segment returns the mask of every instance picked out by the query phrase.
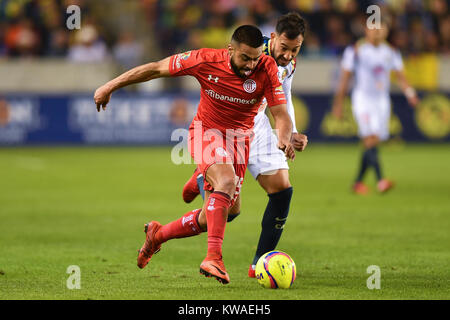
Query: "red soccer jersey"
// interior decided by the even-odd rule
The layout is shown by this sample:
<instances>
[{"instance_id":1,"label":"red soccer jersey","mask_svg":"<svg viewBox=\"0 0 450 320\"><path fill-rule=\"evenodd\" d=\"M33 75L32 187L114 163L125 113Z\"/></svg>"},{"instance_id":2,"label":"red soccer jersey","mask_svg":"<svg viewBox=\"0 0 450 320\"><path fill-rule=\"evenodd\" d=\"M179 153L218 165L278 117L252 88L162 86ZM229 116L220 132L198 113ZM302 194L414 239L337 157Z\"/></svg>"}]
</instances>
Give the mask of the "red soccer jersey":
<instances>
[{"instance_id":1,"label":"red soccer jersey","mask_svg":"<svg viewBox=\"0 0 450 320\"><path fill-rule=\"evenodd\" d=\"M254 118L257 114L261 100L265 97L269 107L286 103L285 96L277 75L278 68L274 59L266 55L262 55L256 68L248 78L242 78L236 75L231 67L229 54L227 49L200 49L178 54L171 57L169 70L172 76L179 76L190 75L195 77L201 85L201 98L194 121L201 121L204 129L218 129L224 132L227 129L235 129L252 130L254 123Z\"/></svg>"}]
</instances>

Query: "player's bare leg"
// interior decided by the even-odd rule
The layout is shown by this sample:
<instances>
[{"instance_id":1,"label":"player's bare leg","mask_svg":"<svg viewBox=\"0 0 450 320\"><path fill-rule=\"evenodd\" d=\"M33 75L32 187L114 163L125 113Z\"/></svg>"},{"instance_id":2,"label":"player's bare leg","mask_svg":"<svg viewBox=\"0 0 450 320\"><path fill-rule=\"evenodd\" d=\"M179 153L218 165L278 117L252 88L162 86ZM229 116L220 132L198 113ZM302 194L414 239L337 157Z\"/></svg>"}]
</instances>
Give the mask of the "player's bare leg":
<instances>
[{"instance_id":1,"label":"player's bare leg","mask_svg":"<svg viewBox=\"0 0 450 320\"><path fill-rule=\"evenodd\" d=\"M254 277L254 267L259 258L264 254L275 249L281 236L289 211L290 203L293 191L292 187L290 183L288 170L284 169L280 169L272 174L260 174L257 178L258 182L268 195L269 201L263 216L262 223L262 228L256 252L248 272L249 277Z\"/></svg>"},{"instance_id":2,"label":"player's bare leg","mask_svg":"<svg viewBox=\"0 0 450 320\"><path fill-rule=\"evenodd\" d=\"M289 178L289 174L288 170L284 169L279 169L276 173L272 174L261 174L256 178L261 187L269 194L276 193L284 190L291 187L291 184Z\"/></svg>"},{"instance_id":3,"label":"player's bare leg","mask_svg":"<svg viewBox=\"0 0 450 320\"><path fill-rule=\"evenodd\" d=\"M207 255L200 266L200 272L208 277L214 277L223 284L229 283L230 279L223 262L222 257L222 246L227 218L231 200L235 193L236 187L235 172L232 164L214 164L208 168L206 175L206 180L210 183L214 190L213 192L209 193L207 200L204 204L202 211L199 217L199 223L202 224L206 218L208 237L208 246Z\"/></svg>"}]
</instances>

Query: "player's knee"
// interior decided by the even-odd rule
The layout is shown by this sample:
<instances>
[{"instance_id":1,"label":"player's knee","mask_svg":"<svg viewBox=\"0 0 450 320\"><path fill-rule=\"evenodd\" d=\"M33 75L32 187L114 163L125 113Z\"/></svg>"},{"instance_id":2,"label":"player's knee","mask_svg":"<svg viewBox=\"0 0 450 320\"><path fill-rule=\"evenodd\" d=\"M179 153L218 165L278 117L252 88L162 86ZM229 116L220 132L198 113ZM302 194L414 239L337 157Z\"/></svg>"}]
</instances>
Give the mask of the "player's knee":
<instances>
[{"instance_id":1,"label":"player's knee","mask_svg":"<svg viewBox=\"0 0 450 320\"><path fill-rule=\"evenodd\" d=\"M217 191L220 191L226 193L232 197L234 195L236 187L235 177L232 175L224 175L217 184L218 185L213 188Z\"/></svg>"},{"instance_id":2,"label":"player's knee","mask_svg":"<svg viewBox=\"0 0 450 320\"><path fill-rule=\"evenodd\" d=\"M286 180L280 181L280 183L275 186L276 188L275 192L281 192L285 190L290 189L292 187L289 180L287 178Z\"/></svg>"},{"instance_id":3,"label":"player's knee","mask_svg":"<svg viewBox=\"0 0 450 320\"><path fill-rule=\"evenodd\" d=\"M287 189L291 187L291 184L289 180L289 175L287 170L278 170L275 174L267 175L260 175L257 180L258 180L259 184L263 187L267 194L271 194L280 192Z\"/></svg>"},{"instance_id":4,"label":"player's knee","mask_svg":"<svg viewBox=\"0 0 450 320\"><path fill-rule=\"evenodd\" d=\"M277 181L273 181L275 182L270 184L266 187L266 192L269 194L279 193L292 187L290 183L289 179L281 179Z\"/></svg>"},{"instance_id":5,"label":"player's knee","mask_svg":"<svg viewBox=\"0 0 450 320\"><path fill-rule=\"evenodd\" d=\"M240 216L240 212L236 212L238 213L229 213L228 215L227 222L232 222L239 214Z\"/></svg>"}]
</instances>

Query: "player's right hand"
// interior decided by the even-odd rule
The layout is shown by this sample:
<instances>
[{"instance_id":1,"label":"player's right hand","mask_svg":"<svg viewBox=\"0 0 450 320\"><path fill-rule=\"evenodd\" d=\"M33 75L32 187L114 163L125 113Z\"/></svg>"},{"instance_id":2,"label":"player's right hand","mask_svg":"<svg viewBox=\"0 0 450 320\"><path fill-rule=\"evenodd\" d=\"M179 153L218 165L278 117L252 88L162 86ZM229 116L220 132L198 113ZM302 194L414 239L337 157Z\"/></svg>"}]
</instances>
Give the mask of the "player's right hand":
<instances>
[{"instance_id":1,"label":"player's right hand","mask_svg":"<svg viewBox=\"0 0 450 320\"><path fill-rule=\"evenodd\" d=\"M418 96L417 95L409 98L407 98L408 100L408 102L413 108L417 107L420 102L420 100Z\"/></svg>"},{"instance_id":2,"label":"player's right hand","mask_svg":"<svg viewBox=\"0 0 450 320\"><path fill-rule=\"evenodd\" d=\"M100 112L100 108L101 106L103 110L106 110L106 107L110 100L112 94L108 88L104 86L98 88L95 92L94 97L94 101L97 107L97 111Z\"/></svg>"},{"instance_id":3,"label":"player's right hand","mask_svg":"<svg viewBox=\"0 0 450 320\"><path fill-rule=\"evenodd\" d=\"M335 102L333 105L332 109L332 113L335 118L341 120L343 116L343 107L342 103L338 102Z\"/></svg>"}]
</instances>

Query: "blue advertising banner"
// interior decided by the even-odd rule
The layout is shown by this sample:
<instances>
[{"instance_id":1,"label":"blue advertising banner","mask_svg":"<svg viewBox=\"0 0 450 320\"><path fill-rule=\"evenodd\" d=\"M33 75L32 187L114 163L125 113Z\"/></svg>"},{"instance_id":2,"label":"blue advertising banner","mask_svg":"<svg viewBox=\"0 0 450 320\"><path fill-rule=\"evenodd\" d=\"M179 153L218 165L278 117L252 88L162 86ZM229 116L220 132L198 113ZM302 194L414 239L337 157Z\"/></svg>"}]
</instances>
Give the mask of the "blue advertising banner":
<instances>
[{"instance_id":1,"label":"blue advertising banner","mask_svg":"<svg viewBox=\"0 0 450 320\"><path fill-rule=\"evenodd\" d=\"M188 128L197 108L199 96L195 94L130 94L118 93L113 96L106 112L98 113L91 95L11 95L0 97L0 145L67 144L119 144L168 145L179 141L171 136L177 128ZM392 95L392 114L390 122L390 136L409 141L450 141L450 100L448 94L430 93L422 97L421 104L413 110L402 95ZM294 95L298 131L308 135L310 141L357 141L357 127L351 112L350 99L346 101L343 119L338 120L331 115L332 95L316 94Z\"/></svg>"}]
</instances>

